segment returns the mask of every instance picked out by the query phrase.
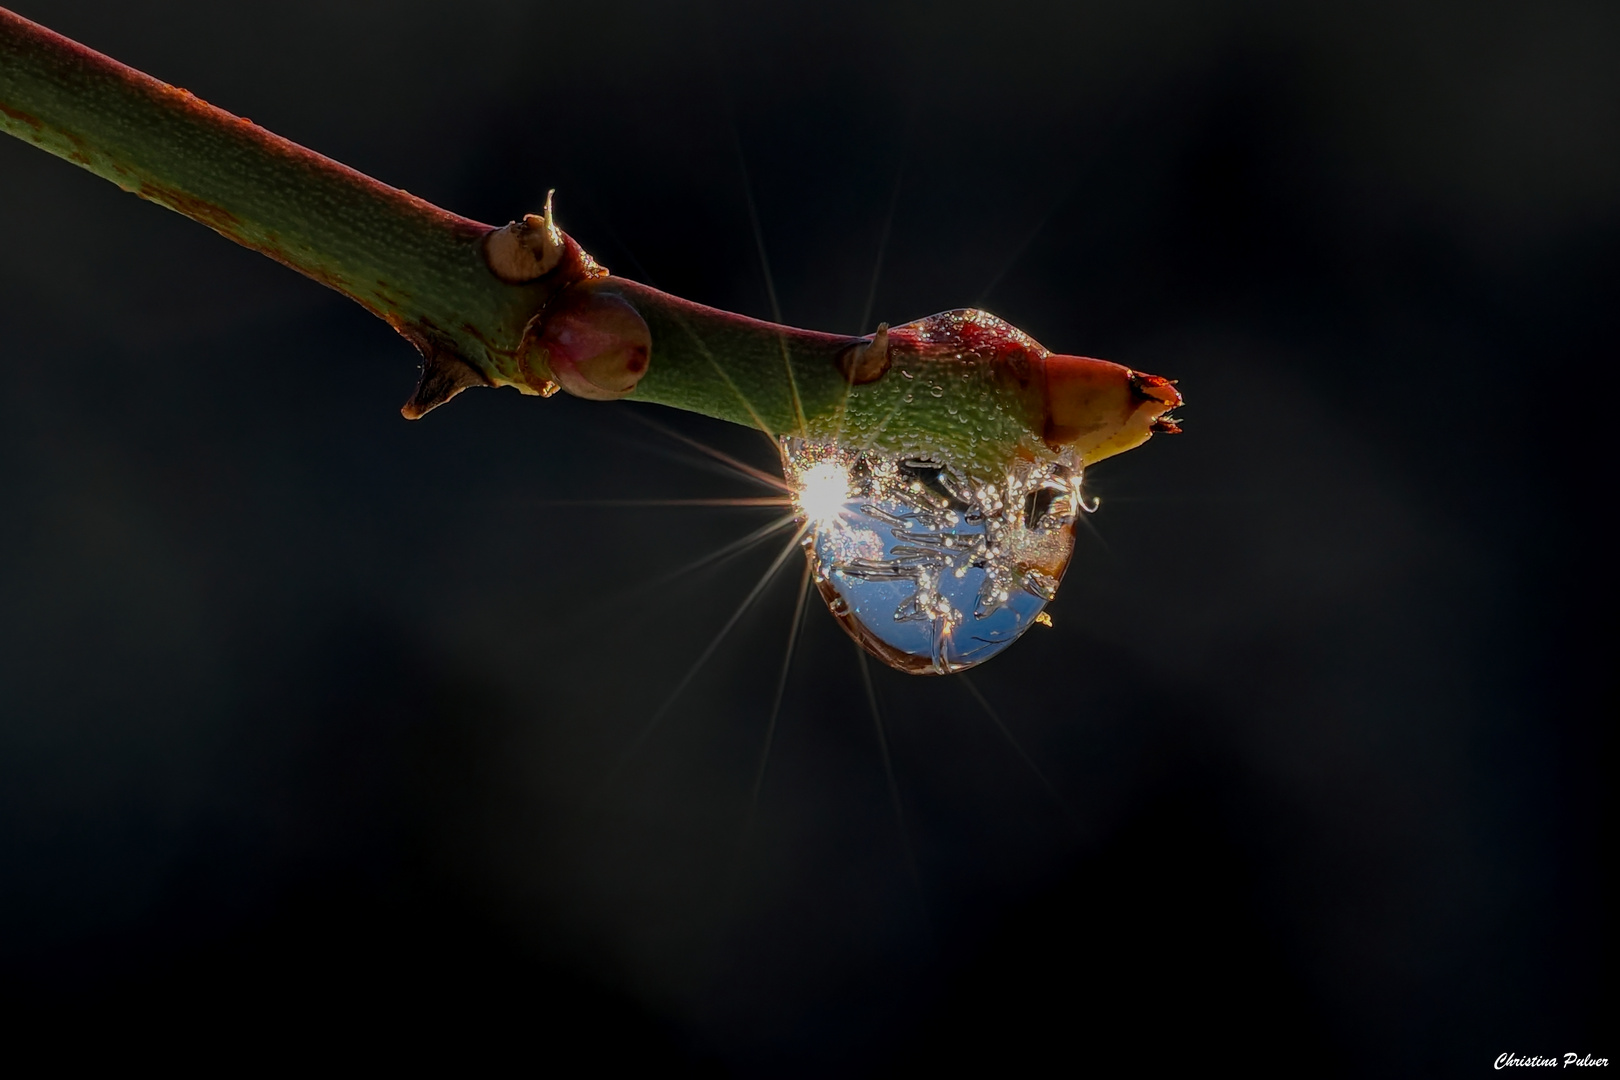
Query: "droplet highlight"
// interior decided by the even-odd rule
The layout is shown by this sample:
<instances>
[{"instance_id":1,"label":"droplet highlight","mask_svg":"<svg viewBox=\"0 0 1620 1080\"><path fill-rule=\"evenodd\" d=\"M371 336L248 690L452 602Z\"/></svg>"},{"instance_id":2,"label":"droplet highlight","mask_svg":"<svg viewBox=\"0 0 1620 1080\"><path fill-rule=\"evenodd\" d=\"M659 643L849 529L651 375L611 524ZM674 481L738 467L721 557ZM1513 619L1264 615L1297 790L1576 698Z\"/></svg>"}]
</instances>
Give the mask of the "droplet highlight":
<instances>
[{"instance_id":1,"label":"droplet highlight","mask_svg":"<svg viewBox=\"0 0 1620 1080\"><path fill-rule=\"evenodd\" d=\"M1037 622L1050 625L1042 610L1054 595L1073 553L1075 520L1085 510L1078 459L1067 451L1039 460L1020 454L994 470L962 468L936 456L902 456L785 436L779 443L783 468L804 533L804 546L818 590L842 626L871 653L898 670L922 674L944 674L969 668L1003 651Z\"/></svg>"}]
</instances>

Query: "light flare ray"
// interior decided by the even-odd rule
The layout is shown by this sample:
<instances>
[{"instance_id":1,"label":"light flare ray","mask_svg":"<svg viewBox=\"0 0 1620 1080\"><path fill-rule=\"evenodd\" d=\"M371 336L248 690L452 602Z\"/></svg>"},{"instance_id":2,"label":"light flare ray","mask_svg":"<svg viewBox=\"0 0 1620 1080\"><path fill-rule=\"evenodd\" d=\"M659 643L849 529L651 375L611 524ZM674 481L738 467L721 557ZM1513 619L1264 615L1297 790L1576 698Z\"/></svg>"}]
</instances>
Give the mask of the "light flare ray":
<instances>
[{"instance_id":1,"label":"light flare ray","mask_svg":"<svg viewBox=\"0 0 1620 1080\"><path fill-rule=\"evenodd\" d=\"M609 499L571 499L534 501L526 504L538 507L665 508L694 507L745 508L785 508L792 505L792 501L785 496L775 497L749 497Z\"/></svg>"},{"instance_id":2,"label":"light flare ray","mask_svg":"<svg viewBox=\"0 0 1620 1080\"><path fill-rule=\"evenodd\" d=\"M782 477L748 464L722 451L646 417L632 413L631 417L637 422L671 439L688 446L734 470L739 474L764 484L778 491L786 492L790 489Z\"/></svg>"},{"instance_id":3,"label":"light flare ray","mask_svg":"<svg viewBox=\"0 0 1620 1080\"><path fill-rule=\"evenodd\" d=\"M719 562L748 550L773 534L794 524L797 520L793 514L775 519L744 535L673 570L667 572L637 587L639 589L650 589L685 576L714 563Z\"/></svg>"},{"instance_id":4,"label":"light flare ray","mask_svg":"<svg viewBox=\"0 0 1620 1080\"><path fill-rule=\"evenodd\" d=\"M798 548L802 528L780 552L720 629L688 668L685 673L625 750L618 761L602 782L602 790L606 789L656 730L669 710L735 626L758 598L791 554Z\"/></svg>"},{"instance_id":5,"label":"light flare ray","mask_svg":"<svg viewBox=\"0 0 1620 1080\"><path fill-rule=\"evenodd\" d=\"M932 923L924 896L920 872L907 822L905 816L875 689L866 653L857 643L856 650L859 669L874 725L892 807L895 816L907 869L913 885L914 894L923 925L931 942L933 938Z\"/></svg>"},{"instance_id":6,"label":"light flare ray","mask_svg":"<svg viewBox=\"0 0 1620 1080\"><path fill-rule=\"evenodd\" d=\"M726 895L726 911L731 909L754 826L788 679L801 630L811 584L811 570L807 560L799 587L788 638L767 724L759 761L750 791L750 797L730 875Z\"/></svg>"},{"instance_id":7,"label":"light flare ray","mask_svg":"<svg viewBox=\"0 0 1620 1080\"><path fill-rule=\"evenodd\" d=\"M733 137L748 215L772 314L772 321L780 327L783 321L781 308L767 254L763 233L740 135L733 120ZM801 437L807 433L807 420L792 364L785 335L778 331L777 337L796 421Z\"/></svg>"},{"instance_id":8,"label":"light flare ray","mask_svg":"<svg viewBox=\"0 0 1620 1080\"><path fill-rule=\"evenodd\" d=\"M1084 829L1077 814L1020 744L988 701L965 673L957 673L957 680L977 702L1019 758L1037 779L1058 808L1070 826L1078 833L1084 834Z\"/></svg>"}]
</instances>

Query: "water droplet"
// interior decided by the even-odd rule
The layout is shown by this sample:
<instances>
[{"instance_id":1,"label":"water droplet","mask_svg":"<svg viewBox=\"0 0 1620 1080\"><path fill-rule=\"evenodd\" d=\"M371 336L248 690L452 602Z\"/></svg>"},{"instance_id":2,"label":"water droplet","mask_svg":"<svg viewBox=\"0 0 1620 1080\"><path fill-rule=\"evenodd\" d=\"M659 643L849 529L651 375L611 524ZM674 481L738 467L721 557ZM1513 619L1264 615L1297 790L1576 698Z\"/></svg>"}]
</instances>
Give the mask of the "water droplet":
<instances>
[{"instance_id":1,"label":"water droplet","mask_svg":"<svg viewBox=\"0 0 1620 1080\"><path fill-rule=\"evenodd\" d=\"M914 400L914 395L908 391L903 396L903 401L909 403Z\"/></svg>"},{"instance_id":2,"label":"water droplet","mask_svg":"<svg viewBox=\"0 0 1620 1080\"><path fill-rule=\"evenodd\" d=\"M1074 524L1082 505L1079 462L1068 452L1037 461L1017 456L991 477L974 474L936 456L882 454L788 437L780 442L784 470L809 541L806 550L819 591L842 626L871 653L903 672L940 674L966 669L1002 651L1037 621L1063 575L1073 551Z\"/></svg>"},{"instance_id":3,"label":"water droplet","mask_svg":"<svg viewBox=\"0 0 1620 1080\"><path fill-rule=\"evenodd\" d=\"M914 378L914 376L909 370L905 369L901 369L901 374L904 378L909 380Z\"/></svg>"},{"instance_id":4,"label":"water droplet","mask_svg":"<svg viewBox=\"0 0 1620 1080\"><path fill-rule=\"evenodd\" d=\"M944 393L944 389L942 385L931 385L929 391L930 395L936 398L942 397Z\"/></svg>"}]
</instances>

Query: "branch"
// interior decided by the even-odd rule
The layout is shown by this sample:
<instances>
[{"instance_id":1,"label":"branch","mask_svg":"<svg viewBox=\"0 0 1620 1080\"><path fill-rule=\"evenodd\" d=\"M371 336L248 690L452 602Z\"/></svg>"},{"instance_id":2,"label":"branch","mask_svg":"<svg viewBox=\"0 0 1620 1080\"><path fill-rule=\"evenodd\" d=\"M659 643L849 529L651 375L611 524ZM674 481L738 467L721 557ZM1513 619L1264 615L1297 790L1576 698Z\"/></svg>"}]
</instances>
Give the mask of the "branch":
<instances>
[{"instance_id":1,"label":"branch","mask_svg":"<svg viewBox=\"0 0 1620 1080\"><path fill-rule=\"evenodd\" d=\"M402 411L413 420L472 385L510 386L546 397L560 388L586 398L646 400L760 428L773 435L792 434L910 452L951 452L965 464L1072 447L1086 464L1142 443L1152 432L1178 430L1164 415L1182 399L1167 381L1103 361L1052 354L1026 335L983 312L958 311L857 339L784 327L708 308L610 274L556 226L550 208L499 229L461 217L357 172L0 8L0 128L270 257L354 299L409 339L424 357L421 381Z\"/></svg>"}]
</instances>

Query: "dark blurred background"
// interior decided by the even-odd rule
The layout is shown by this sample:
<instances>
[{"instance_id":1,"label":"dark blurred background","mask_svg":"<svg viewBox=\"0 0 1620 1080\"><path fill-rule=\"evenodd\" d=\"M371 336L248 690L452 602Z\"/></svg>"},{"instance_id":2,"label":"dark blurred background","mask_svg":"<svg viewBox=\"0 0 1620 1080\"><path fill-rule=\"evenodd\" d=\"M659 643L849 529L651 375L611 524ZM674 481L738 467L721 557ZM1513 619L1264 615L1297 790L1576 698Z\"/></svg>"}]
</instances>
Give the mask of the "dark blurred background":
<instances>
[{"instance_id":1,"label":"dark blurred background","mask_svg":"<svg viewBox=\"0 0 1620 1080\"><path fill-rule=\"evenodd\" d=\"M358 1050L632 1063L719 1075L905 1074L948 1065L1007 1075L1228 1061L1329 1075L1477 1073L1503 1052L1614 1056L1609 732L1614 718L1608 390L1620 265L1620 9L1607 3L1085 4L238 3L14 0L20 13L442 206L497 224L536 208L555 186L562 225L612 269L698 301L769 316L748 191L787 322L846 333L978 303L1062 352L1096 355L1183 380L1185 433L1099 466L1088 479L1103 502L1043 630L972 675L1022 750L1012 748L963 683L873 672L906 830L897 821L854 651L817 604L805 621L752 831L742 839L799 574L785 570L633 753L634 741L775 554L775 543L692 573L680 567L764 523L758 511L559 505L563 501L755 495L637 417L772 467L772 447L752 432L653 408L474 391L418 424L400 419L416 355L386 327L333 293L16 140L0 141L0 919L5 1015L75 1042L179 1051L222 1031L250 1058L341 1034Z\"/></svg>"}]
</instances>

